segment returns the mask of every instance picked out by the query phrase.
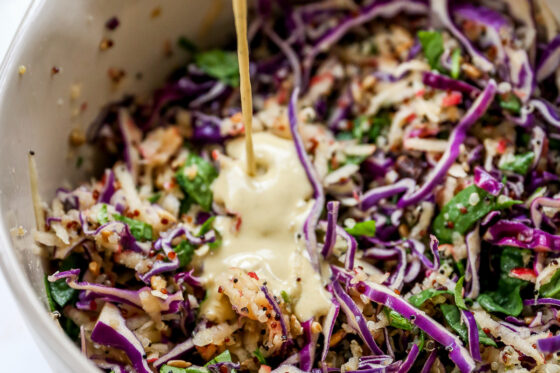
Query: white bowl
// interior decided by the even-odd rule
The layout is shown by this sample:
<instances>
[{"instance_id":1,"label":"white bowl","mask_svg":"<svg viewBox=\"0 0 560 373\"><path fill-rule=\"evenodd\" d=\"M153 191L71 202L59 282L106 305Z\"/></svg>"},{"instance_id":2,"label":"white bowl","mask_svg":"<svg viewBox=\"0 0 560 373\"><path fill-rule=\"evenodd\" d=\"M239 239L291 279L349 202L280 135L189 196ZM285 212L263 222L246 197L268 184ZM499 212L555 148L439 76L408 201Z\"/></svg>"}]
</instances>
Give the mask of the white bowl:
<instances>
[{"instance_id":1,"label":"white bowl","mask_svg":"<svg viewBox=\"0 0 560 373\"><path fill-rule=\"evenodd\" d=\"M40 193L44 201L50 201L57 187L65 183L75 183L83 179L91 168L86 163L79 170L75 167L76 157L69 158L68 136L72 128L78 127L85 130L105 103L121 98L125 93L147 94L163 82L168 74L186 60L186 52L177 47L178 36L185 36L201 45L218 44L230 36L233 28L229 1L221 0L129 0L125 1L103 0L36 0L30 7L11 45L0 71L0 169L3 175L0 179L0 265L23 314L54 372L94 372L98 371L80 352L50 318L47 311L43 280L42 260L34 254L31 232L34 222L28 175L27 156L29 150L35 150L40 180ZM116 90L112 85L106 73L110 67L126 70L127 75ZM105 26L105 21L116 15L121 23L115 31L109 31ZM114 40L114 46L106 51L100 51L99 45L104 36ZM71 99L71 88L74 84L82 88L79 98ZM12 229L21 226L28 232L20 239L13 234ZM166 43L172 47L173 54L167 57L164 51ZM26 72L22 75L17 74L19 66L25 66ZM61 70L57 75L50 73L54 65ZM217 11L217 18L211 21L212 7ZM85 101L87 109L79 110ZM142 79L137 78L137 73L142 73Z\"/></svg>"},{"instance_id":2,"label":"white bowl","mask_svg":"<svg viewBox=\"0 0 560 373\"><path fill-rule=\"evenodd\" d=\"M75 157L69 159L68 135L74 127L85 129L105 103L121 98L125 93L146 94L162 83L167 75L185 59L185 52L179 49L176 42L180 35L196 40L199 45L218 44L230 36L233 29L229 0L36 0L27 12L0 70L0 218L0 266L30 327L54 372L97 372L96 368L88 361L48 316L44 291L42 260L34 254L30 232L34 225L28 174L27 154L30 149L36 151L40 183L40 194L46 202L54 196L55 189L65 183L75 183L83 179L92 168L87 165L79 170L75 168ZM113 89L106 72L110 67L126 69L127 75L117 90ZM120 19L120 26L114 31L107 30L103 24L114 15ZM99 45L104 36L111 38L115 44L110 50L100 51ZM213 22L206 24L207 33L200 32L215 7L219 16ZM81 86L81 96L73 100L70 95L71 85ZM12 229L21 226L29 233L20 238L12 234ZM550 5L555 14L560 14L560 3L556 0L549 0ZM164 55L164 46L167 40L173 48L173 55L169 57ZM53 65L61 69L57 75L50 74ZM20 76L17 69L25 65L26 73ZM87 109L82 112L79 107L87 101ZM141 81L135 77L139 72L143 75ZM161 10L160 15L154 18L157 8Z\"/></svg>"}]
</instances>

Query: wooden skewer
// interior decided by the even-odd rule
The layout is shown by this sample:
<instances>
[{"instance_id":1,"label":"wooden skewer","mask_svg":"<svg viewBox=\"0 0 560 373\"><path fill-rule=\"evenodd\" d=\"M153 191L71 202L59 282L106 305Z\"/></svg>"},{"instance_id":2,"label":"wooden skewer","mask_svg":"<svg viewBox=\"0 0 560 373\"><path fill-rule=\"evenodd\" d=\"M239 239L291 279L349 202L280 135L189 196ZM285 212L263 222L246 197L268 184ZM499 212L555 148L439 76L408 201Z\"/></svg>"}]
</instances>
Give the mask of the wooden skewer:
<instances>
[{"instance_id":1,"label":"wooden skewer","mask_svg":"<svg viewBox=\"0 0 560 373\"><path fill-rule=\"evenodd\" d=\"M247 171L250 176L256 175L256 165L253 146L252 135L252 98L251 85L249 71L249 52L247 36L247 4L246 0L232 0L234 13L237 38L237 47L240 77L240 86L242 113L245 131L246 154L247 166Z\"/></svg>"},{"instance_id":2,"label":"wooden skewer","mask_svg":"<svg viewBox=\"0 0 560 373\"><path fill-rule=\"evenodd\" d=\"M44 212L41 205L41 200L38 188L38 177L37 168L35 160L35 153L31 150L28 155L28 162L30 181L31 193L34 211L36 226L37 231L43 231L45 226L45 221Z\"/></svg>"}]
</instances>

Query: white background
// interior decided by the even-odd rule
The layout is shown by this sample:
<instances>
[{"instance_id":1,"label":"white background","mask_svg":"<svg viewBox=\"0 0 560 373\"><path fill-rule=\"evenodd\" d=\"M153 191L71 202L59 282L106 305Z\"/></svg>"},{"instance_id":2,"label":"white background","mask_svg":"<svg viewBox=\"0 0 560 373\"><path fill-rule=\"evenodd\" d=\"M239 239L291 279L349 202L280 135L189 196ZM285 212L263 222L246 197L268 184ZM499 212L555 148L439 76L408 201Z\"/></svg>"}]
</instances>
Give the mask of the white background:
<instances>
[{"instance_id":1,"label":"white background","mask_svg":"<svg viewBox=\"0 0 560 373\"><path fill-rule=\"evenodd\" d=\"M0 359L2 372L33 372L48 373L52 372L35 343L28 329L8 288L4 277L0 275ZM3 58L31 0L0 0L0 58Z\"/></svg>"}]
</instances>

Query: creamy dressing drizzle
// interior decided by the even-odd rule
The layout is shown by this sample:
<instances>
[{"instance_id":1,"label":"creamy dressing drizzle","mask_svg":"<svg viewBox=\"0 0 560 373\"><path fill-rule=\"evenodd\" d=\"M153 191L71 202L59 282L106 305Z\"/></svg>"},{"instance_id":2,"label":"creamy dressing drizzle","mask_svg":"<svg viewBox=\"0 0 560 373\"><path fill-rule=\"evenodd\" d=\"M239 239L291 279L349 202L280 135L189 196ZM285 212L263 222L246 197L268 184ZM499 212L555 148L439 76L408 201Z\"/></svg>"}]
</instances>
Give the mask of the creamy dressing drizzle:
<instances>
[{"instance_id":1,"label":"creamy dressing drizzle","mask_svg":"<svg viewBox=\"0 0 560 373\"><path fill-rule=\"evenodd\" d=\"M274 295L279 296L285 291L293 302L295 315L302 321L327 314L330 306L330 296L324 289L321 277L312 267L303 240L302 228L313 204L312 189L296 152L293 141L285 140L268 133L255 134L255 145L252 136L252 99L249 72L249 55L247 36L247 0L232 0L236 26L242 111L245 130L245 148L242 139L231 140L226 147L227 156L220 157L220 172L212 187L215 202L222 204L229 213L235 214L236 218L220 216L216 219L215 226L222 236L223 241L220 248L211 252L203 261L203 278L207 291L207 298L201 306L201 313L210 321L221 322L236 317L225 297L217 291L217 282L228 279L228 269L237 268L256 273Z\"/></svg>"},{"instance_id":2,"label":"creamy dressing drizzle","mask_svg":"<svg viewBox=\"0 0 560 373\"><path fill-rule=\"evenodd\" d=\"M294 311L299 320L304 321L327 313L330 305L330 297L324 289L320 275L313 270L306 251L302 231L303 224L313 204L312 189L297 155L292 141L279 138L269 133L256 133L255 144L258 172L253 178L247 175L245 163L246 157L242 139L233 140L227 144L227 156L220 157L220 172L212 187L215 202L223 205L227 211L241 217L241 224L237 232L235 217L219 217L214 224L224 238L220 248L212 252L203 261L203 276L208 292L208 298L202 305L202 314L214 321L221 321L231 315L231 310L217 291L216 280L230 268L235 267L254 272L263 280L274 295L280 296L282 290L287 292L294 305Z\"/></svg>"}]
</instances>

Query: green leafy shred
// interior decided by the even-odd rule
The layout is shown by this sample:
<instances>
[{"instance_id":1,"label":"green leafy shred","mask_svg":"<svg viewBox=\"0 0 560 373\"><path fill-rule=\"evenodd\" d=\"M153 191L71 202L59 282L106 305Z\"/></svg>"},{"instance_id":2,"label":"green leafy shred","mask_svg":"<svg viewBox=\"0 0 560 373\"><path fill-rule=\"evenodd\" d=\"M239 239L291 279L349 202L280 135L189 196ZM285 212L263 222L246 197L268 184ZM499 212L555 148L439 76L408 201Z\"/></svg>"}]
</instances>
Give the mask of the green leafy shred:
<instances>
[{"instance_id":1,"label":"green leafy shred","mask_svg":"<svg viewBox=\"0 0 560 373\"><path fill-rule=\"evenodd\" d=\"M450 74L452 78L457 79L459 78L460 74L461 53L461 50L457 48L453 50L451 57L451 69Z\"/></svg>"},{"instance_id":2,"label":"green leafy shred","mask_svg":"<svg viewBox=\"0 0 560 373\"><path fill-rule=\"evenodd\" d=\"M98 213L97 219L99 223L100 224L104 224L109 222L109 218L106 204L102 204L102 205Z\"/></svg>"},{"instance_id":3,"label":"green leafy shred","mask_svg":"<svg viewBox=\"0 0 560 373\"><path fill-rule=\"evenodd\" d=\"M548 282L543 285L539 288L539 293L541 297L548 298L555 298L560 299L560 270L557 270Z\"/></svg>"},{"instance_id":4,"label":"green leafy shred","mask_svg":"<svg viewBox=\"0 0 560 373\"><path fill-rule=\"evenodd\" d=\"M198 237L200 237L204 235L210 231L213 227L213 222L215 221L216 217L217 216L211 216L202 224L197 234Z\"/></svg>"},{"instance_id":5,"label":"green leafy shred","mask_svg":"<svg viewBox=\"0 0 560 373\"><path fill-rule=\"evenodd\" d=\"M259 349L258 349L253 352L253 353L255 357L256 357L260 364L267 365L267 363L266 359L262 353Z\"/></svg>"},{"instance_id":6,"label":"green leafy shred","mask_svg":"<svg viewBox=\"0 0 560 373\"><path fill-rule=\"evenodd\" d=\"M378 136L382 133L383 129L389 127L391 123L391 119L388 111L382 111L376 116L370 120L371 125L368 134L370 142L375 142Z\"/></svg>"},{"instance_id":7,"label":"green leafy shred","mask_svg":"<svg viewBox=\"0 0 560 373\"><path fill-rule=\"evenodd\" d=\"M113 214L113 218L118 221L126 223L129 227L132 234L136 240L143 241L153 240L153 229L151 225L141 221L129 218L125 216L118 214Z\"/></svg>"},{"instance_id":8,"label":"green leafy shred","mask_svg":"<svg viewBox=\"0 0 560 373\"><path fill-rule=\"evenodd\" d=\"M231 354L230 354L229 350L226 350L205 364L204 367L221 362L232 362ZM230 373L234 373L236 372L233 368Z\"/></svg>"},{"instance_id":9,"label":"green leafy shred","mask_svg":"<svg viewBox=\"0 0 560 373\"><path fill-rule=\"evenodd\" d=\"M465 301L462 294L464 280L464 276L462 276L457 282L454 291L454 296L455 304L460 308L466 310L467 308Z\"/></svg>"},{"instance_id":10,"label":"green leafy shred","mask_svg":"<svg viewBox=\"0 0 560 373\"><path fill-rule=\"evenodd\" d=\"M517 115L520 114L522 104L520 100L515 94L511 93L510 93L506 95L499 96L499 104L501 108L510 112Z\"/></svg>"},{"instance_id":11,"label":"green leafy shred","mask_svg":"<svg viewBox=\"0 0 560 373\"><path fill-rule=\"evenodd\" d=\"M182 240L177 246L173 247L174 252L176 253L179 260L180 267L183 267L189 264L192 260L196 247L187 240Z\"/></svg>"},{"instance_id":12,"label":"green leafy shred","mask_svg":"<svg viewBox=\"0 0 560 373\"><path fill-rule=\"evenodd\" d=\"M178 183L181 188L191 199L197 203L206 211L210 210L213 198L211 187L210 189L211 184L218 175L217 171L211 163L200 157L191 153L188 157L185 163L177 172L175 176ZM189 172L194 175L189 177ZM194 168L196 172L192 172Z\"/></svg>"},{"instance_id":13,"label":"green leafy shred","mask_svg":"<svg viewBox=\"0 0 560 373\"><path fill-rule=\"evenodd\" d=\"M156 192L158 193L155 193L147 199L151 203L155 203L161 198L162 194L161 192Z\"/></svg>"},{"instance_id":14,"label":"green leafy shred","mask_svg":"<svg viewBox=\"0 0 560 373\"><path fill-rule=\"evenodd\" d=\"M454 262L456 268L460 276L464 276L465 274L465 264L466 260L464 258L463 260L459 260Z\"/></svg>"},{"instance_id":15,"label":"green leafy shred","mask_svg":"<svg viewBox=\"0 0 560 373\"><path fill-rule=\"evenodd\" d=\"M418 38L421 44L424 55L428 61L431 68L436 70L443 71L443 67L442 67L440 62L440 58L444 51L444 47L442 33L435 31L418 31Z\"/></svg>"},{"instance_id":16,"label":"green leafy shred","mask_svg":"<svg viewBox=\"0 0 560 373\"><path fill-rule=\"evenodd\" d=\"M533 152L529 152L527 153L514 156L513 160L510 161L500 166L500 170L511 171L524 175L527 174L533 161L535 156Z\"/></svg>"},{"instance_id":17,"label":"green leafy shred","mask_svg":"<svg viewBox=\"0 0 560 373\"><path fill-rule=\"evenodd\" d=\"M500 258L500 275L498 282L497 289L492 291L485 292L478 296L477 301L483 308L489 312L497 312L512 316L518 316L523 309L523 303L520 292L528 283L528 282L515 278L509 276L510 271L515 268L524 267L523 255L525 251L521 249L510 247L505 247L502 252Z\"/></svg>"},{"instance_id":18,"label":"green leafy shred","mask_svg":"<svg viewBox=\"0 0 560 373\"><path fill-rule=\"evenodd\" d=\"M188 213L193 202L191 198L187 195L186 194L185 198L181 199L180 203L179 214L180 218L183 215Z\"/></svg>"},{"instance_id":19,"label":"green leafy shred","mask_svg":"<svg viewBox=\"0 0 560 373\"><path fill-rule=\"evenodd\" d=\"M210 373L210 371L207 367L210 365L215 364L221 362L232 362L230 351L226 350L205 364L204 367L197 367L193 366L186 368L179 368L167 365L163 365L160 369L160 373ZM236 369L232 369L230 373L236 373Z\"/></svg>"},{"instance_id":20,"label":"green leafy shred","mask_svg":"<svg viewBox=\"0 0 560 373\"><path fill-rule=\"evenodd\" d=\"M44 274L44 283L47 301L47 303L49 307L49 311L52 312L56 311L56 305L52 295L50 283L48 280L48 276Z\"/></svg>"},{"instance_id":21,"label":"green leafy shred","mask_svg":"<svg viewBox=\"0 0 560 373\"><path fill-rule=\"evenodd\" d=\"M50 283L50 293L55 302L61 307L63 307L67 304L77 296L77 291L68 286L65 279L61 279Z\"/></svg>"},{"instance_id":22,"label":"green leafy shred","mask_svg":"<svg viewBox=\"0 0 560 373\"><path fill-rule=\"evenodd\" d=\"M354 139L354 136L352 132L350 131L342 131L337 134L336 134L335 138L339 141L343 141L352 140Z\"/></svg>"},{"instance_id":23,"label":"green leafy shred","mask_svg":"<svg viewBox=\"0 0 560 373\"><path fill-rule=\"evenodd\" d=\"M377 138L382 132L386 128L391 124L391 118L388 110L382 110L374 116L361 115L354 119L352 123L352 130L339 132L336 136L337 140L341 141L354 139L360 142L366 140L371 143L376 141Z\"/></svg>"},{"instance_id":24,"label":"green leafy shred","mask_svg":"<svg viewBox=\"0 0 560 373\"><path fill-rule=\"evenodd\" d=\"M444 318L454 332L458 334L462 340L466 343L468 343L468 333L467 326L461 321L461 317L459 309L455 305L443 304L440 307ZM479 339L480 343L489 346L497 347L496 343L489 337L479 328Z\"/></svg>"},{"instance_id":25,"label":"green leafy shred","mask_svg":"<svg viewBox=\"0 0 560 373\"><path fill-rule=\"evenodd\" d=\"M463 234L470 230L475 223L481 219L491 211L504 209L523 202L509 199L505 201L498 202L499 198L492 195L483 189L473 184L464 189L458 193L444 206L439 214L435 219L433 225L434 232L438 239L443 243L448 243L452 242L453 233L456 232Z\"/></svg>"},{"instance_id":26,"label":"green leafy shred","mask_svg":"<svg viewBox=\"0 0 560 373\"><path fill-rule=\"evenodd\" d=\"M425 336L426 336L425 332L421 330L418 336L415 338L414 343L418 346L419 350L419 351L423 351L424 346L425 342Z\"/></svg>"},{"instance_id":27,"label":"green leafy shred","mask_svg":"<svg viewBox=\"0 0 560 373\"><path fill-rule=\"evenodd\" d=\"M450 294L454 294L450 291L448 290L438 290L431 288L424 290L418 294L414 295L408 299L408 302L412 305L417 308L421 307L426 301L434 297L441 295Z\"/></svg>"},{"instance_id":28,"label":"green leafy shred","mask_svg":"<svg viewBox=\"0 0 560 373\"><path fill-rule=\"evenodd\" d=\"M376 224L374 220L369 220L371 221L357 222L353 227L347 228L344 229L350 234L357 237L362 236L373 237L375 236L376 228Z\"/></svg>"},{"instance_id":29,"label":"green leafy shred","mask_svg":"<svg viewBox=\"0 0 560 373\"><path fill-rule=\"evenodd\" d=\"M208 75L219 80L223 83L233 87L239 87L239 69L237 55L233 52L228 52L217 49L202 52L196 53L194 57L195 64Z\"/></svg>"},{"instance_id":30,"label":"green leafy shred","mask_svg":"<svg viewBox=\"0 0 560 373\"><path fill-rule=\"evenodd\" d=\"M218 231L215 231L216 235L215 239L213 242L209 242L208 245L211 250L214 250L220 247L222 243L222 237Z\"/></svg>"},{"instance_id":31,"label":"green leafy shred","mask_svg":"<svg viewBox=\"0 0 560 373\"><path fill-rule=\"evenodd\" d=\"M207 369L202 367L196 367L180 368L168 365L163 365L160 369L160 373L209 373L211 372Z\"/></svg>"},{"instance_id":32,"label":"green leafy shred","mask_svg":"<svg viewBox=\"0 0 560 373\"><path fill-rule=\"evenodd\" d=\"M58 305L61 308L77 299L78 291L70 287L67 283L65 279L60 279L50 283L46 277L45 279L45 284L48 304L51 311L56 310ZM60 264L59 269L61 271L66 271L72 269L80 268L82 260L78 254L74 253L65 258Z\"/></svg>"},{"instance_id":33,"label":"green leafy shred","mask_svg":"<svg viewBox=\"0 0 560 373\"><path fill-rule=\"evenodd\" d=\"M359 141L363 138L364 132L366 132L370 126L369 120L368 116L362 115L358 117L353 121L352 133L353 137L354 138L359 140Z\"/></svg>"},{"instance_id":34,"label":"green leafy shred","mask_svg":"<svg viewBox=\"0 0 560 373\"><path fill-rule=\"evenodd\" d=\"M282 298L285 303L290 303L290 298L287 292L283 290L282 289L281 294Z\"/></svg>"},{"instance_id":35,"label":"green leafy shred","mask_svg":"<svg viewBox=\"0 0 560 373\"><path fill-rule=\"evenodd\" d=\"M388 317L390 322L390 326L400 329L409 331L413 329L413 324L406 318L397 312L393 310L386 308L385 307L385 312L387 317Z\"/></svg>"},{"instance_id":36,"label":"green leafy shred","mask_svg":"<svg viewBox=\"0 0 560 373\"><path fill-rule=\"evenodd\" d=\"M75 340L79 337L80 330L79 326L74 323L70 318L66 317L62 317L59 321L61 326L66 334L68 335L70 339Z\"/></svg>"},{"instance_id":37,"label":"green leafy shred","mask_svg":"<svg viewBox=\"0 0 560 373\"><path fill-rule=\"evenodd\" d=\"M366 158L367 160L367 156L363 155L359 156L346 156L345 160L343 164L344 165L349 164L353 164L360 165Z\"/></svg>"}]
</instances>

